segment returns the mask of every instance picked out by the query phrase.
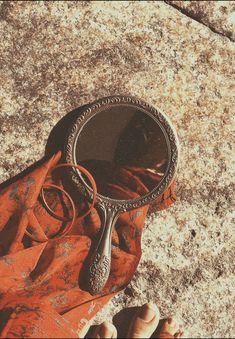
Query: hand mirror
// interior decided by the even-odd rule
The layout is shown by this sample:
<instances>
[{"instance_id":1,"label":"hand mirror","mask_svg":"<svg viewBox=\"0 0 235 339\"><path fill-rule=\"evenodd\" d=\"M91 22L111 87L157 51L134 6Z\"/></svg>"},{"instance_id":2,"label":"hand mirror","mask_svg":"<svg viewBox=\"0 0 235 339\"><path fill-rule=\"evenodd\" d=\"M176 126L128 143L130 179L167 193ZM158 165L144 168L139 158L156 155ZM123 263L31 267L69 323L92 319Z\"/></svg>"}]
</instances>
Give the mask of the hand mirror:
<instances>
[{"instance_id":1,"label":"hand mirror","mask_svg":"<svg viewBox=\"0 0 235 339\"><path fill-rule=\"evenodd\" d=\"M65 158L68 163L79 164L86 168L93 176L96 182L98 191L96 207L102 216L102 226L97 241L97 245L90 261L88 283L90 293L97 294L101 292L106 283L109 276L111 263L111 240L112 230L119 214L125 211L135 209L150 203L163 193L171 183L175 175L178 159L178 146L177 137L167 117L157 109L142 101L133 97L121 96L102 98L92 104L85 107L83 112L79 115L69 131L65 146ZM92 190L85 178L78 170L73 169L68 174L79 191L89 199L92 200Z\"/></svg>"}]
</instances>

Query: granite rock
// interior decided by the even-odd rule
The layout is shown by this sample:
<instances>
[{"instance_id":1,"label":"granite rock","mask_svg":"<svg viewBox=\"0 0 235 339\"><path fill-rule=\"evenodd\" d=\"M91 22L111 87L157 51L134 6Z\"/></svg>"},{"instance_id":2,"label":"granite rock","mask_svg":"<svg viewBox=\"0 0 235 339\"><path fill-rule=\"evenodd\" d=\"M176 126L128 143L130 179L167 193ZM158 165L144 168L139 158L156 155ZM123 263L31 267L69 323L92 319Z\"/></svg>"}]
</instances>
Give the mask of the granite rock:
<instances>
[{"instance_id":1,"label":"granite rock","mask_svg":"<svg viewBox=\"0 0 235 339\"><path fill-rule=\"evenodd\" d=\"M174 6L176 8L184 14L205 25L210 28L214 32L228 37L231 41L235 41L235 1L173 1L165 1L170 5Z\"/></svg>"},{"instance_id":2,"label":"granite rock","mask_svg":"<svg viewBox=\"0 0 235 339\"><path fill-rule=\"evenodd\" d=\"M156 215L151 214L147 220L142 242L143 254L138 270L128 289L112 300L95 320L100 321L111 316L125 306L140 305L150 299L158 304L162 317L177 314L187 329L189 338L235 337L234 318L234 184L234 98L231 93L234 89L233 62L235 53L230 24L232 1L223 14L219 5L212 1L197 5L207 8L202 24L166 2L150 1L135 2L131 1L84 1L56 2L40 1L28 2L0 1L0 74L2 81L0 93L0 176L3 181L15 175L43 156L48 136L54 125L66 114L77 107L104 96L116 94L135 95L159 108L169 116L177 130L181 146L181 159L178 174L177 202L173 207ZM196 3L177 2L177 6L196 12ZM223 34L216 33L207 27L208 23Z\"/></svg>"}]
</instances>

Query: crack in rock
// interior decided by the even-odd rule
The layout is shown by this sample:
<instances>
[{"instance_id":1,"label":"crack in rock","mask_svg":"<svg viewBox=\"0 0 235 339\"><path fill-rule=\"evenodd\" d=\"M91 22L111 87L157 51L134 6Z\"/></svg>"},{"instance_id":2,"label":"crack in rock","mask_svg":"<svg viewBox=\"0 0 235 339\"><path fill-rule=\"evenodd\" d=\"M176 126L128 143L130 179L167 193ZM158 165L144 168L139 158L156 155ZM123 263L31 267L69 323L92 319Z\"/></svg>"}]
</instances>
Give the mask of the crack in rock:
<instances>
[{"instance_id":1,"label":"crack in rock","mask_svg":"<svg viewBox=\"0 0 235 339\"><path fill-rule=\"evenodd\" d=\"M208 28L214 33L227 38L232 42L234 42L235 40L230 36L223 33L218 30L213 26L209 24L204 23L201 19L200 15L196 15L192 10L183 8L176 4L171 1L164 0L164 3L174 8L181 13L189 18L194 20Z\"/></svg>"}]
</instances>

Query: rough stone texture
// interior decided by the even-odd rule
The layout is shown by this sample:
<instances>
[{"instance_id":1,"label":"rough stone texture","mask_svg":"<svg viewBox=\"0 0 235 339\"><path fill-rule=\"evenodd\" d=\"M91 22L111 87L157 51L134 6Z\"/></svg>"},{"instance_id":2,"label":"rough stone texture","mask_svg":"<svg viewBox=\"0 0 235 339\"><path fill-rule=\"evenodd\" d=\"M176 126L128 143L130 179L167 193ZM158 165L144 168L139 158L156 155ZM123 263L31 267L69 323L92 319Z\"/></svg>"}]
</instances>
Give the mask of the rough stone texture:
<instances>
[{"instance_id":1,"label":"rough stone texture","mask_svg":"<svg viewBox=\"0 0 235 339\"><path fill-rule=\"evenodd\" d=\"M113 300L97 319L102 319L110 316L122 307L139 304L151 299L158 304L163 317L176 313L188 329L188 337L235 337L234 316L234 200L234 115L232 111L234 100L232 93L234 86L233 70L234 48L230 23L232 2L224 2L222 7L212 2L198 4L198 8L205 8L207 19L203 18L204 25L189 17L165 2L100 2L41 2L1 2L0 17L1 78L0 115L1 138L0 142L1 182L13 176L43 156L46 142L50 131L57 121L72 109L104 96L118 94L136 95L163 110L171 119L177 129L181 145L181 162L178 175L178 200L175 206L164 212L149 216L143 238L143 255L138 271L128 289ZM177 2L179 6L196 11L195 2L184 4ZM205 26L210 23L228 37L218 34Z\"/></svg>"},{"instance_id":2,"label":"rough stone texture","mask_svg":"<svg viewBox=\"0 0 235 339\"><path fill-rule=\"evenodd\" d=\"M213 31L226 36L233 41L235 41L235 1L173 1L164 1L173 6L179 10L186 15L200 22L209 27Z\"/></svg>"}]
</instances>

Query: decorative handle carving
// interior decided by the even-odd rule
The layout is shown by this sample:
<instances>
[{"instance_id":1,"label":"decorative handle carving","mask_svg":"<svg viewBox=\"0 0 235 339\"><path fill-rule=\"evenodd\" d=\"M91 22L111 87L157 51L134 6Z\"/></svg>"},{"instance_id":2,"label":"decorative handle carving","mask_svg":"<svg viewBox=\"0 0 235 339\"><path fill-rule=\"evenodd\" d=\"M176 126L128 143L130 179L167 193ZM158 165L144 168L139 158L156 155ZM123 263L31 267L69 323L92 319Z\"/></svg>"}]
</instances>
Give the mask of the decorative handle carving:
<instances>
[{"instance_id":1,"label":"decorative handle carving","mask_svg":"<svg viewBox=\"0 0 235 339\"><path fill-rule=\"evenodd\" d=\"M112 230L115 223L118 217L119 213L110 209L106 209L102 206L99 207L103 207L102 208L104 220L102 231L98 244L94 253L91 259L89 270L88 274L89 274L88 278L89 292L94 295L101 293L108 279L110 273L111 263L111 248Z\"/></svg>"},{"instance_id":2,"label":"decorative handle carving","mask_svg":"<svg viewBox=\"0 0 235 339\"><path fill-rule=\"evenodd\" d=\"M93 294L97 294L101 292L105 284L108 279L110 271L111 262L110 258L103 254L97 253L91 266L89 271L90 275L89 279L90 291Z\"/></svg>"}]
</instances>

